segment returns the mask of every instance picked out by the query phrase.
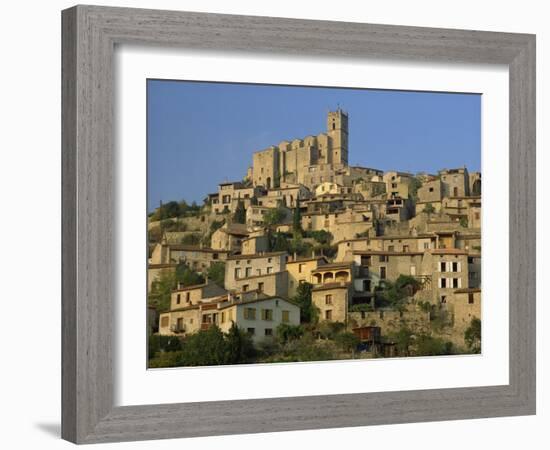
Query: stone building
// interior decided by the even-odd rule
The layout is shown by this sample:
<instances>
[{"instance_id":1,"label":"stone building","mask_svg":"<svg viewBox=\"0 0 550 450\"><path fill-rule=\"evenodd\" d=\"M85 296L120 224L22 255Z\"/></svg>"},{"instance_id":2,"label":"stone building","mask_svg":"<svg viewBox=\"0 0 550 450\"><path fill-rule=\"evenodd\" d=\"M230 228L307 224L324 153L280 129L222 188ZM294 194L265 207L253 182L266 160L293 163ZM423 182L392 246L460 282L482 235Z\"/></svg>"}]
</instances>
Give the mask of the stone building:
<instances>
[{"instance_id":1,"label":"stone building","mask_svg":"<svg viewBox=\"0 0 550 450\"><path fill-rule=\"evenodd\" d=\"M157 243L154 248L149 263L151 267L162 264L173 264L186 263L192 269L201 272L209 268L214 262L225 261L229 253L227 250L217 250L210 248L205 248L198 246L193 246L177 244L169 244Z\"/></svg>"},{"instance_id":2,"label":"stone building","mask_svg":"<svg viewBox=\"0 0 550 450\"><path fill-rule=\"evenodd\" d=\"M244 240L249 237L250 233L246 225L237 223L229 224L226 223L212 234L211 239L211 246L213 250L222 250L234 253L241 252L242 245Z\"/></svg>"},{"instance_id":3,"label":"stone building","mask_svg":"<svg viewBox=\"0 0 550 450\"><path fill-rule=\"evenodd\" d=\"M287 256L286 252L274 252L255 255L236 255L228 258L225 265L225 285L226 289L231 290L241 289L243 284L241 280L255 276L269 275L280 272L286 271L286 260Z\"/></svg>"},{"instance_id":4,"label":"stone building","mask_svg":"<svg viewBox=\"0 0 550 450\"><path fill-rule=\"evenodd\" d=\"M267 189L279 187L282 182L302 184L309 188L313 188L315 183L311 183L311 177L308 181L308 175L316 170L327 173L325 181L330 181L330 176L334 176L334 170L348 165L348 115L343 111L339 109L329 112L327 118L327 132L313 136L309 136L303 139L297 139L291 142L283 141L277 146L273 146L253 154L252 181L254 186L261 186Z\"/></svg>"},{"instance_id":5,"label":"stone building","mask_svg":"<svg viewBox=\"0 0 550 450\"><path fill-rule=\"evenodd\" d=\"M287 261L286 266L288 274L288 297L290 298L295 297L298 286L303 283L309 283L313 284L312 276L312 272L320 266L322 265L329 264L327 258L323 256L312 256L310 257L295 257Z\"/></svg>"},{"instance_id":6,"label":"stone building","mask_svg":"<svg viewBox=\"0 0 550 450\"><path fill-rule=\"evenodd\" d=\"M265 296L259 295L255 297L241 300L234 300L218 304L217 308L213 313L212 322L219 326L223 332L228 332L233 323L250 335L254 343L258 343L264 340L272 340L276 335L277 327L282 324L292 325L296 326L300 324L300 307L285 298L277 296Z\"/></svg>"},{"instance_id":7,"label":"stone building","mask_svg":"<svg viewBox=\"0 0 550 450\"><path fill-rule=\"evenodd\" d=\"M439 171L439 174L443 188L442 197L465 197L470 195L470 180L468 171L464 166L463 168L451 169L446 169Z\"/></svg>"},{"instance_id":8,"label":"stone building","mask_svg":"<svg viewBox=\"0 0 550 450\"><path fill-rule=\"evenodd\" d=\"M384 174L382 178L386 185L386 190L389 198L397 198L408 199L410 194L410 186L413 176L412 174L404 172L390 171Z\"/></svg>"}]
</instances>

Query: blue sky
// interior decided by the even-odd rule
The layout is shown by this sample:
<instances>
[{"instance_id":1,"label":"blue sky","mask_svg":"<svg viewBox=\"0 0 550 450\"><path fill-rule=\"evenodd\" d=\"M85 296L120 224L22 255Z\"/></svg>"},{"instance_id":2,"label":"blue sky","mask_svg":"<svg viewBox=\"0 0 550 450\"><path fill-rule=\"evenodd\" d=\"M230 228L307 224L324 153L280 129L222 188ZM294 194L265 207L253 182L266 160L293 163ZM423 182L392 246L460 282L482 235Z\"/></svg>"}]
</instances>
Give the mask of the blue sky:
<instances>
[{"instance_id":1,"label":"blue sky","mask_svg":"<svg viewBox=\"0 0 550 450\"><path fill-rule=\"evenodd\" d=\"M481 162L481 95L398 91L283 86L156 80L148 80L148 126L148 211L154 209L162 201L181 200L201 202L207 193L217 191L217 183L242 179L252 162L252 153L280 142L317 134L326 130L326 114L339 106L349 114L349 164L388 170L436 172L440 169L466 166L469 171L479 171Z\"/></svg>"}]
</instances>

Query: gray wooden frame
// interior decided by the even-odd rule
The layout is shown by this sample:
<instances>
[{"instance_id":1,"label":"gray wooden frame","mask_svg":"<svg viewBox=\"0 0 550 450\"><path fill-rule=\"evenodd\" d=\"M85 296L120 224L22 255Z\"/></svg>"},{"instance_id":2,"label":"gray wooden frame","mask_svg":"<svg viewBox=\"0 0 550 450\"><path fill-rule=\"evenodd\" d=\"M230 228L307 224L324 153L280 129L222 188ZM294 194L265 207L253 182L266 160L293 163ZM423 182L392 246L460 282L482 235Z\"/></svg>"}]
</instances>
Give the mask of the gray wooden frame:
<instances>
[{"instance_id":1,"label":"gray wooden frame","mask_svg":"<svg viewBox=\"0 0 550 450\"><path fill-rule=\"evenodd\" d=\"M62 12L62 180L63 232L62 259L62 438L78 443L87 443L358 426L380 424L535 414L535 39L534 35L319 21L88 6L76 6ZM113 407L112 353L114 296L113 227L114 196L113 163L115 156L113 136L113 53L117 43L126 43L276 54L296 54L359 58L372 57L429 61L505 64L509 67L510 95L510 343L510 383L501 386L230 401Z\"/></svg>"}]
</instances>

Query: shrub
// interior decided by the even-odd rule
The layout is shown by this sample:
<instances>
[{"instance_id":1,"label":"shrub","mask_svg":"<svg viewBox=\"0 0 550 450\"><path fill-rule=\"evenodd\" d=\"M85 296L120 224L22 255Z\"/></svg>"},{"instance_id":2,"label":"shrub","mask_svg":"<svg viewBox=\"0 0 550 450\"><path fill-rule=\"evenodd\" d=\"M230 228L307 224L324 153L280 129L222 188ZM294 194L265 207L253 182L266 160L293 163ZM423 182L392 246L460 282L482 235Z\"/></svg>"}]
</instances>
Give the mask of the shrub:
<instances>
[{"instance_id":1,"label":"shrub","mask_svg":"<svg viewBox=\"0 0 550 450\"><path fill-rule=\"evenodd\" d=\"M470 350L474 353L481 353L481 320L474 317L471 321L469 326L466 330L464 334L464 338L467 345Z\"/></svg>"}]
</instances>

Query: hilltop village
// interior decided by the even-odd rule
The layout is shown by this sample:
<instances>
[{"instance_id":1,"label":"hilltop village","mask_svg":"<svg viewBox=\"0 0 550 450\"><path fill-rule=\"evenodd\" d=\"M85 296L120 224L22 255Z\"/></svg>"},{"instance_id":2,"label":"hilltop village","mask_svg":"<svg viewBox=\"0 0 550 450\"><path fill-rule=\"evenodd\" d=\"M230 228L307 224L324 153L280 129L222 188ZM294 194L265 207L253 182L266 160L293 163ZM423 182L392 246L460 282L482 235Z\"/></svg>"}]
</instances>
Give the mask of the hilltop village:
<instances>
[{"instance_id":1,"label":"hilltop village","mask_svg":"<svg viewBox=\"0 0 550 450\"><path fill-rule=\"evenodd\" d=\"M481 173L469 173L466 167L443 168L436 173L410 173L352 166L348 162L348 114L340 109L328 113L325 132L278 144L252 154L252 164L242 180L218 184L217 191L207 195L202 206L173 201L163 204L149 215L148 308L150 341L149 354L153 366L188 365L451 354L480 352L481 345ZM208 346L211 341L232 338L242 353L236 356L211 355ZM191 346L200 345L206 355L192 357Z\"/></svg>"}]
</instances>

